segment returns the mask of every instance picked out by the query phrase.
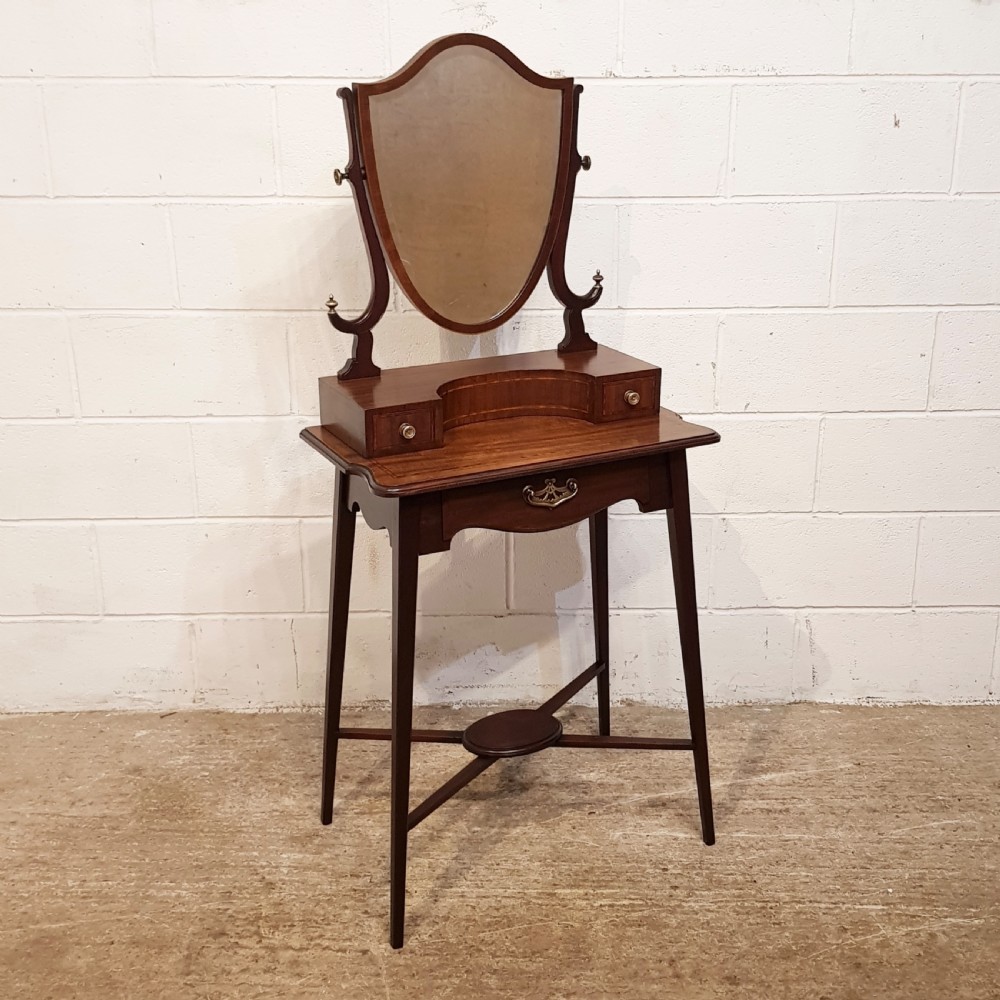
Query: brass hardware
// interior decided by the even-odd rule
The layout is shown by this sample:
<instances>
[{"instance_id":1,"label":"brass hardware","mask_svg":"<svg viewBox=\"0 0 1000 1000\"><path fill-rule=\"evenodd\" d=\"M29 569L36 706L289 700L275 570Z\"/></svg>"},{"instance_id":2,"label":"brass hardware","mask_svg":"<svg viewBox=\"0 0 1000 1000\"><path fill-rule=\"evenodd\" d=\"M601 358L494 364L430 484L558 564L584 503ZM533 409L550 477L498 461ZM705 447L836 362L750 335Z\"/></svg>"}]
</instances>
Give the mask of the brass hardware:
<instances>
[{"instance_id":1,"label":"brass hardware","mask_svg":"<svg viewBox=\"0 0 1000 1000\"><path fill-rule=\"evenodd\" d=\"M329 313L334 313L338 307L338 303L335 299L333 295L331 294L326 301L325 306Z\"/></svg>"},{"instance_id":2,"label":"brass hardware","mask_svg":"<svg viewBox=\"0 0 1000 1000\"><path fill-rule=\"evenodd\" d=\"M599 269L598 269L593 276L592 280L594 281L595 285L599 286L603 283L604 278Z\"/></svg>"},{"instance_id":3,"label":"brass hardware","mask_svg":"<svg viewBox=\"0 0 1000 1000\"><path fill-rule=\"evenodd\" d=\"M630 406L635 406L639 404L640 400L640 394L634 390L629 390L624 395L625 402Z\"/></svg>"},{"instance_id":4,"label":"brass hardware","mask_svg":"<svg viewBox=\"0 0 1000 1000\"><path fill-rule=\"evenodd\" d=\"M333 177L336 185L341 186L344 181L350 179L346 169L342 171L338 168L333 171Z\"/></svg>"},{"instance_id":5,"label":"brass hardware","mask_svg":"<svg viewBox=\"0 0 1000 1000\"><path fill-rule=\"evenodd\" d=\"M591 167L592 163L590 155L586 155L581 157L580 166L585 171L589 171Z\"/></svg>"},{"instance_id":6,"label":"brass hardware","mask_svg":"<svg viewBox=\"0 0 1000 1000\"><path fill-rule=\"evenodd\" d=\"M555 508L573 498L578 493L578 485L575 479L567 479L565 487L556 487L554 478L547 478L543 488L536 493L530 485L524 487L522 494L525 500L529 505L549 508Z\"/></svg>"},{"instance_id":7,"label":"brass hardware","mask_svg":"<svg viewBox=\"0 0 1000 1000\"><path fill-rule=\"evenodd\" d=\"M400 425L399 430L400 436L407 441L414 439L417 433L416 429L411 423L404 423Z\"/></svg>"}]
</instances>

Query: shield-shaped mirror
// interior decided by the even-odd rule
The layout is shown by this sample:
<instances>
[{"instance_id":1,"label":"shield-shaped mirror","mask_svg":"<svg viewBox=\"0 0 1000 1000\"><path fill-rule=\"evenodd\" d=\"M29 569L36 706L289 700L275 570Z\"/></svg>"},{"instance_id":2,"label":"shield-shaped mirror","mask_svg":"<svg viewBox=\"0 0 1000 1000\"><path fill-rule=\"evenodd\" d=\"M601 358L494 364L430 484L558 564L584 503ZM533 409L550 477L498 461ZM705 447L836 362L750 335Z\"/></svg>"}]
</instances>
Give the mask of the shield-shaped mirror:
<instances>
[{"instance_id":1,"label":"shield-shaped mirror","mask_svg":"<svg viewBox=\"0 0 1000 1000\"><path fill-rule=\"evenodd\" d=\"M486 37L452 36L429 45L396 74L375 84L355 84L365 180L379 237L397 281L416 308L442 326L458 332L477 333L499 327L522 306L536 284L549 256L565 201L572 132L573 80L544 78L530 70L502 45Z\"/></svg>"}]
</instances>

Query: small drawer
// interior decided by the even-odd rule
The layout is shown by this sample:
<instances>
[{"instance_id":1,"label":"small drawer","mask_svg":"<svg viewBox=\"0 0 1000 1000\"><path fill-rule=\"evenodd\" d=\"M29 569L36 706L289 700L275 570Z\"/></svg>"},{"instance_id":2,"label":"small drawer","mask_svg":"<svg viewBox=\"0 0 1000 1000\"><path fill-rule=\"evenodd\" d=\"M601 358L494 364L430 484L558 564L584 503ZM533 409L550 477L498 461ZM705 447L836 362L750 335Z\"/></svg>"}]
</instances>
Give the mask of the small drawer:
<instances>
[{"instance_id":1,"label":"small drawer","mask_svg":"<svg viewBox=\"0 0 1000 1000\"><path fill-rule=\"evenodd\" d=\"M463 528L478 527L517 532L545 531L577 522L622 500L635 499L644 511L669 507L670 495L666 461L662 455L601 464L528 473L497 482L450 491L442 494L442 526L444 537L448 540Z\"/></svg>"},{"instance_id":2,"label":"small drawer","mask_svg":"<svg viewBox=\"0 0 1000 1000\"><path fill-rule=\"evenodd\" d=\"M646 416L657 412L659 405L659 372L651 372L612 381L607 380L602 383L601 394L600 421L607 421Z\"/></svg>"},{"instance_id":3,"label":"small drawer","mask_svg":"<svg viewBox=\"0 0 1000 1000\"><path fill-rule=\"evenodd\" d=\"M440 422L437 418L437 410L432 406L422 407L413 407L392 411L378 411L369 414L370 428L368 437L370 456L376 457L440 447L442 443Z\"/></svg>"}]
</instances>

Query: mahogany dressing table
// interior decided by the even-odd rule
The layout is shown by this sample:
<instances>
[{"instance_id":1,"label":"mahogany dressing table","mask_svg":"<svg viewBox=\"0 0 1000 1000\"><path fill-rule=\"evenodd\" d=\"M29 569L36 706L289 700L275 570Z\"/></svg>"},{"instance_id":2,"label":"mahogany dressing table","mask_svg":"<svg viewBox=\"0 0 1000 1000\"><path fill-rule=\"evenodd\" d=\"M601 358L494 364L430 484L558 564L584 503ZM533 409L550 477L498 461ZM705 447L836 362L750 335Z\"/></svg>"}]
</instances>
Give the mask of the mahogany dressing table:
<instances>
[{"instance_id":1,"label":"mahogany dressing table","mask_svg":"<svg viewBox=\"0 0 1000 1000\"><path fill-rule=\"evenodd\" d=\"M334 180L350 182L370 260L372 288L369 304L355 320L342 317L332 296L326 307L333 327L354 337L352 356L338 375L320 379L321 426L306 428L300 436L336 468L321 808L322 823L332 822L338 744L343 738L391 741L390 944L397 949L403 944L407 833L469 782L499 760L551 747L689 751L693 754L703 841L715 842L695 592L686 450L719 441L718 434L659 407L661 369L596 344L586 331L582 314L602 296L600 272L585 295L569 289L564 264L576 174L591 165L575 148L581 85L537 75L500 44L485 36L462 34L437 39L386 80L341 89L350 143L350 164ZM458 731L412 729L412 710L418 557L447 549L457 532L473 527L515 532L546 531L589 519L594 616L595 662L538 708L501 711ZM632 737L611 735L608 618L608 507L632 499L642 511L666 511L691 738ZM373 329L389 304L389 268L411 303L440 326L470 335L498 328L523 306L545 268L552 291L564 308L565 337L554 350L381 371L373 361ZM343 728L340 721L356 511L373 527L387 529L392 549L392 688L390 729ZM412 742L462 743L472 756L462 769L413 810L408 799ZM598 734L565 733L554 713L592 680L597 686Z\"/></svg>"}]
</instances>

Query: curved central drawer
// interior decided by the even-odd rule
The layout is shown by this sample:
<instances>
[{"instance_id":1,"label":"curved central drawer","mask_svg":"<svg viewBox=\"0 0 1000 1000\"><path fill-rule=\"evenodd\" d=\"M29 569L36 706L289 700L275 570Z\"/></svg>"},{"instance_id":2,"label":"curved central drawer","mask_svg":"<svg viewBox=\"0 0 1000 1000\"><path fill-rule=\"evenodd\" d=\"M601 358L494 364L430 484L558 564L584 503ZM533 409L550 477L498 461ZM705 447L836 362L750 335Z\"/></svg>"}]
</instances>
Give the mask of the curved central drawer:
<instances>
[{"instance_id":1,"label":"curved central drawer","mask_svg":"<svg viewBox=\"0 0 1000 1000\"><path fill-rule=\"evenodd\" d=\"M444 538L449 540L465 528L476 527L515 532L535 532L549 530L578 522L622 500L635 499L643 511L663 509L671 504L666 456L660 455L617 462L549 470L492 483L448 491L441 496L442 526Z\"/></svg>"}]
</instances>

